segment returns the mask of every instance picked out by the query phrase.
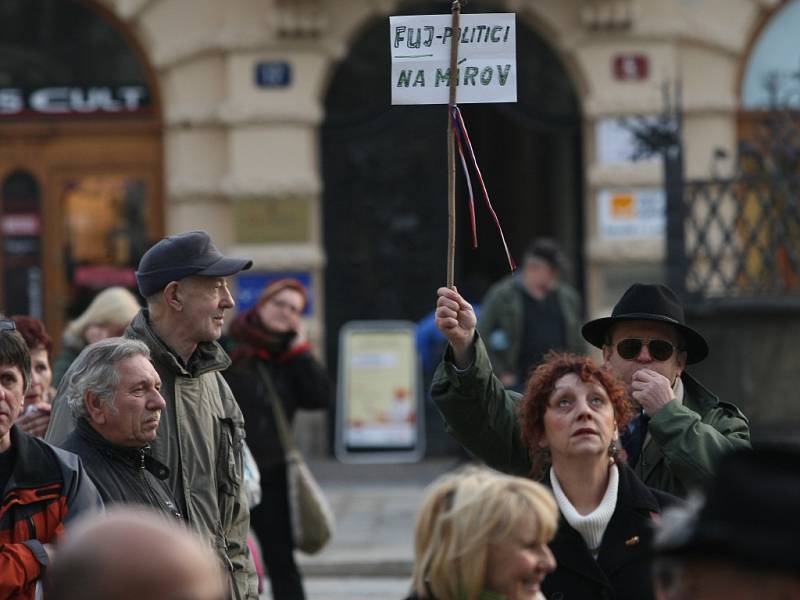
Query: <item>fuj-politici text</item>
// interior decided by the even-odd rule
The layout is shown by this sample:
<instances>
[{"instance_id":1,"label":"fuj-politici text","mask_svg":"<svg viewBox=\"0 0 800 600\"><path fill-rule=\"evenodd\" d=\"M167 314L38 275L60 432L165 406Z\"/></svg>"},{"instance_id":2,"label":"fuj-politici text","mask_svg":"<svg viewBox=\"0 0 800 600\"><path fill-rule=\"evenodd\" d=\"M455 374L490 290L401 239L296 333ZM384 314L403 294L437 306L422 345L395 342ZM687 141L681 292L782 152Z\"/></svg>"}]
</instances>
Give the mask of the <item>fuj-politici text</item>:
<instances>
[{"instance_id":1,"label":"fuj-politici text","mask_svg":"<svg viewBox=\"0 0 800 600\"><path fill-rule=\"evenodd\" d=\"M511 13L461 14L460 27L454 32L451 15L390 16L390 49L392 57L392 104L435 104L448 102L451 79L456 88L457 103L494 102L515 102L516 95L515 15ZM455 39L458 44L457 66L452 74L450 48Z\"/></svg>"}]
</instances>

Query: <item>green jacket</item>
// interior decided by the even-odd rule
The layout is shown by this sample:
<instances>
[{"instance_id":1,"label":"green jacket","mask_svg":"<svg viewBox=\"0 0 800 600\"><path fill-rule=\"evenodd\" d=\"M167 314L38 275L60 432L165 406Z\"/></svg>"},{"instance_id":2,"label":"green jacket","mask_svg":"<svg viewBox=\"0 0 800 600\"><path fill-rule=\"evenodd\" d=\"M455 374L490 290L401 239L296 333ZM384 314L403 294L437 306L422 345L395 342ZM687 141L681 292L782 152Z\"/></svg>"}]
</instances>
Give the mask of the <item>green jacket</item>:
<instances>
[{"instance_id":1,"label":"green jacket","mask_svg":"<svg viewBox=\"0 0 800 600\"><path fill-rule=\"evenodd\" d=\"M748 421L734 405L723 402L685 372L681 377L684 385L684 405L671 401L651 419L649 426L650 437L637 464L632 466L645 484L681 497L686 496L688 490L704 482L712 473L717 460L727 451L751 445ZM469 451L497 470L525 476L530 474L531 463L528 451L521 440L517 409L522 395L505 389L493 374L485 346L480 336L476 335L474 365L459 373L453 365L449 347L444 359L435 372L432 387L432 398L442 413L453 436Z\"/></svg>"},{"instance_id":2,"label":"green jacket","mask_svg":"<svg viewBox=\"0 0 800 600\"><path fill-rule=\"evenodd\" d=\"M523 296L526 292L522 287L518 276L508 275L488 291L481 306L481 311L478 323L478 330L485 340L489 356L496 373L517 373L522 340L521 340L524 323L523 311L524 307ZM580 334L582 314L581 302L578 293L571 287L562 281L554 290L563 316L565 328L566 350L580 354L586 353L586 346Z\"/></svg>"},{"instance_id":3,"label":"green jacket","mask_svg":"<svg viewBox=\"0 0 800 600\"><path fill-rule=\"evenodd\" d=\"M153 456L171 469L168 484L190 526L215 546L229 574L231 598L257 600L257 579L247 544L249 528L249 512L243 480L243 450L245 435L243 416L221 372L230 365L230 359L217 342L200 343L186 366L156 335L148 323L147 312L144 308L134 319L125 333L127 337L143 341L150 348L152 361L162 381L161 393L166 401L156 439L151 445ZM72 415L62 399L56 398L46 439L58 445L74 427Z\"/></svg>"}]
</instances>

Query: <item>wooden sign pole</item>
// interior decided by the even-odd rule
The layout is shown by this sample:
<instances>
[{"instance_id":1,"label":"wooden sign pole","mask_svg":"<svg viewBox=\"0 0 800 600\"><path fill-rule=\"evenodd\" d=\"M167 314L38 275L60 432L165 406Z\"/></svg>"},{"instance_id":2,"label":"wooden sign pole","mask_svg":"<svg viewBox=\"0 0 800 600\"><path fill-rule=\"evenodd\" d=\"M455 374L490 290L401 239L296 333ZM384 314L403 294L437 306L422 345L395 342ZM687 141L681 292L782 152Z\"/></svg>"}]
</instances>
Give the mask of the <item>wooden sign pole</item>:
<instances>
[{"instance_id":1,"label":"wooden sign pole","mask_svg":"<svg viewBox=\"0 0 800 600\"><path fill-rule=\"evenodd\" d=\"M456 238L456 207L455 198L456 176L455 139L453 125L453 108L456 103L457 79L457 69L461 4L460 0L455 0L452 4L452 29L449 80L448 127L447 133L448 163L448 244L447 275L447 287L453 289L454 285L455 254Z\"/></svg>"}]
</instances>

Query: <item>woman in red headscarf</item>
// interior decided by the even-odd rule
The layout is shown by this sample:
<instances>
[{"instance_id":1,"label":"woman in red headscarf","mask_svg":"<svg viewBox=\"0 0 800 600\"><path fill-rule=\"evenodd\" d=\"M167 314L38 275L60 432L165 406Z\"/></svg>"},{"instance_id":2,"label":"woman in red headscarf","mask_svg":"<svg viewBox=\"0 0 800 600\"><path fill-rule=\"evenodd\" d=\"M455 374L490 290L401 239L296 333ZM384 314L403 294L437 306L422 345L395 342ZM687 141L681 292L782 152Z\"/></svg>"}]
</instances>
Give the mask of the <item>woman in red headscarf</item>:
<instances>
[{"instance_id":1,"label":"woman in red headscarf","mask_svg":"<svg viewBox=\"0 0 800 600\"><path fill-rule=\"evenodd\" d=\"M329 408L331 400L331 383L324 368L311 353L312 348L306 337L301 316L307 304L307 291L296 279L280 279L266 286L254 307L236 318L231 325L230 336L236 344L232 353L233 365L224 374L244 415L248 443L261 473L262 502L251 510L251 525L262 544L264 562L270 577L273 598L296 600L305 598L301 576L294 560L284 456L276 426L272 403L279 402L290 424L297 409L316 410Z\"/></svg>"}]
</instances>

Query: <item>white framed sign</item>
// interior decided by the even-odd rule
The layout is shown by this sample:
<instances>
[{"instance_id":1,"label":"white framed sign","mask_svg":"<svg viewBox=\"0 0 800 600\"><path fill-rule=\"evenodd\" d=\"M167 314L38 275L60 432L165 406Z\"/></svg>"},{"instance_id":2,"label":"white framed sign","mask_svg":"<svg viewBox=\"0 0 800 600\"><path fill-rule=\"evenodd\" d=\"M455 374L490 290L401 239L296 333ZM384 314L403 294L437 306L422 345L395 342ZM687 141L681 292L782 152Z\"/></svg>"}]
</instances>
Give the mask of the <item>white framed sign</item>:
<instances>
[{"instance_id":1,"label":"white framed sign","mask_svg":"<svg viewBox=\"0 0 800 600\"><path fill-rule=\"evenodd\" d=\"M424 396L422 392L420 360L416 350L415 323L404 321L350 321L340 331L336 422L336 456L344 462L409 462L419 460L424 452Z\"/></svg>"},{"instance_id":2,"label":"white framed sign","mask_svg":"<svg viewBox=\"0 0 800 600\"><path fill-rule=\"evenodd\" d=\"M638 237L664 237L666 227L666 197L664 189L660 187L647 187L621 190L602 189L597 194L597 207L599 236L604 239L618 239Z\"/></svg>"},{"instance_id":3,"label":"white framed sign","mask_svg":"<svg viewBox=\"0 0 800 600\"><path fill-rule=\"evenodd\" d=\"M452 32L452 15L390 16L390 35L392 104L447 104L449 100L450 52L453 35L458 35L458 65L455 73L458 103L517 102L515 13L489 13L485 14L461 14L459 32Z\"/></svg>"}]
</instances>

